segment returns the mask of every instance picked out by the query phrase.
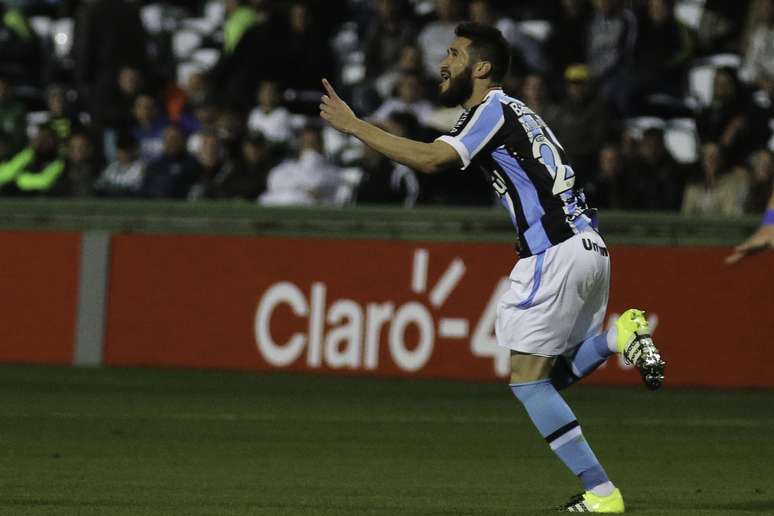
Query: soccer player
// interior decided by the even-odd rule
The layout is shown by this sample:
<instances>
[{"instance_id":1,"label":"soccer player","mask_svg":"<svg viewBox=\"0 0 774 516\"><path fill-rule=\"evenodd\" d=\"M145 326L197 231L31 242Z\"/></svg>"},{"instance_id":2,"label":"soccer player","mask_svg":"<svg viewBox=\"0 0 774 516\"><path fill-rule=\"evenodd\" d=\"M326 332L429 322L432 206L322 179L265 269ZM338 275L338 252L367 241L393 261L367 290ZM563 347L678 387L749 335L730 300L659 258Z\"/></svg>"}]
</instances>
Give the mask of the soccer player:
<instances>
[{"instance_id":1,"label":"soccer player","mask_svg":"<svg viewBox=\"0 0 774 516\"><path fill-rule=\"evenodd\" d=\"M639 369L646 385L653 390L662 384L664 364L651 338L648 324L641 310L627 309L608 333L601 332L609 293L609 254L582 193L574 188L575 176L556 137L539 116L522 102L506 95L500 86L508 70L510 56L507 44L498 29L473 23L462 23L455 29L456 36L440 66L439 99L446 106L460 105L466 110L449 133L428 144L394 136L356 117L326 79L320 106L321 116L335 128L358 139L389 158L417 170L431 174L449 166L483 170L508 213L517 232L520 258L510 274L510 287L498 304L496 327L497 344L511 349L510 387L549 446L582 483L585 492L571 499L562 509L571 512L624 512L624 503L620 491L613 485L583 436L575 416L558 391L592 372L611 355L619 352Z\"/></svg>"}]
</instances>

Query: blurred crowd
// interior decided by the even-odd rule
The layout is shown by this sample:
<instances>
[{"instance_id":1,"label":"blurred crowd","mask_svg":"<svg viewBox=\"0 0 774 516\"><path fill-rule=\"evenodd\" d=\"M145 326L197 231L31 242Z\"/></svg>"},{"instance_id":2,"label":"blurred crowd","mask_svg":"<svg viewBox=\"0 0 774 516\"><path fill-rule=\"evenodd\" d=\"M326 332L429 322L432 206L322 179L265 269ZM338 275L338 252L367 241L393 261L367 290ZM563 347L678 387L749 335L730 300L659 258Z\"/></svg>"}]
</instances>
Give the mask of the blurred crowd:
<instances>
[{"instance_id":1,"label":"blurred crowd","mask_svg":"<svg viewBox=\"0 0 774 516\"><path fill-rule=\"evenodd\" d=\"M448 170L428 177L392 162L322 124L318 116L321 77L328 77L359 115L393 133L428 142L452 127L461 110L440 107L436 100L438 68L458 23L468 19L498 27L513 48L512 70L503 88L540 114L562 142L581 186L593 205L602 208L680 212L697 215L732 215L763 212L774 181L772 122L774 118L774 0L426 0L224 0L145 2L126 0L10 0L0 4L0 196L127 197L157 199L232 199L271 205L433 204L494 205L492 190L478 174Z\"/></svg>"}]
</instances>

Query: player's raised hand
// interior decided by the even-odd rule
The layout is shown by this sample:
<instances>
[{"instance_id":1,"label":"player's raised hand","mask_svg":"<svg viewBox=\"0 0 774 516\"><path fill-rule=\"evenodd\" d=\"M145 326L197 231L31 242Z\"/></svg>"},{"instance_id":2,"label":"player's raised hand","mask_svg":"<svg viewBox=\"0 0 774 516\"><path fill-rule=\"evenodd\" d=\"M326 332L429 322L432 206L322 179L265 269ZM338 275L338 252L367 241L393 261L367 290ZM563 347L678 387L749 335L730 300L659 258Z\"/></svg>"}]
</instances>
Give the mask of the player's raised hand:
<instances>
[{"instance_id":1,"label":"player's raised hand","mask_svg":"<svg viewBox=\"0 0 774 516\"><path fill-rule=\"evenodd\" d=\"M774 249L774 225L763 225L743 243L735 247L734 252L730 255L726 257L725 262L728 264L733 264L738 262L745 257L768 249Z\"/></svg>"},{"instance_id":2,"label":"player's raised hand","mask_svg":"<svg viewBox=\"0 0 774 516\"><path fill-rule=\"evenodd\" d=\"M328 122L333 127L338 130L348 134L352 132L357 118L351 109L337 94L327 79L323 78L322 83L327 93L321 97L320 110L320 116Z\"/></svg>"}]
</instances>

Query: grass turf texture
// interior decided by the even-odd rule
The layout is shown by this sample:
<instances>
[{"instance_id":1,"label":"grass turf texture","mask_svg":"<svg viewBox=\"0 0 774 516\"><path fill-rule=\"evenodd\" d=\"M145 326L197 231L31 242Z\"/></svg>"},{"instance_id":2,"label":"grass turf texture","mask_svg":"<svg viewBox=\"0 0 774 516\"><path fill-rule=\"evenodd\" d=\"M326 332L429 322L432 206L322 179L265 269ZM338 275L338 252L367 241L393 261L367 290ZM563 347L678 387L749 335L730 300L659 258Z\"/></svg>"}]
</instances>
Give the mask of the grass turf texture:
<instances>
[{"instance_id":1,"label":"grass turf texture","mask_svg":"<svg viewBox=\"0 0 774 516\"><path fill-rule=\"evenodd\" d=\"M17 515L476 515L545 514L580 489L577 482L553 456L505 385L200 371L0 366L0 514ZM774 514L773 391L713 391L604 388L579 385L566 394L602 464L623 491L630 513L660 515Z\"/></svg>"}]
</instances>

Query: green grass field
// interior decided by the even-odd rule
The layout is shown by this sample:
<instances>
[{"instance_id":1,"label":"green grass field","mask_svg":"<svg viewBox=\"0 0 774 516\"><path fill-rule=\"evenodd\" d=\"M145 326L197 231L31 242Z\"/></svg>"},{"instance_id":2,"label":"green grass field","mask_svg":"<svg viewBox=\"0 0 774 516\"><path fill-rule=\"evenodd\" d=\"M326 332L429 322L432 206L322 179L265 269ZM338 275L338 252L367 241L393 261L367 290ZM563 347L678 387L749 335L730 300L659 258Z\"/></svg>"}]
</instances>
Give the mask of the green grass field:
<instances>
[{"instance_id":1,"label":"green grass field","mask_svg":"<svg viewBox=\"0 0 774 516\"><path fill-rule=\"evenodd\" d=\"M0 365L0 515L502 515L545 514L580 489L577 482L553 456L505 385L174 370L61 368ZM589 440L613 480L621 488L631 513L656 515L733 514L774 514L774 391L716 391L603 388L580 385L567 394Z\"/></svg>"}]
</instances>

